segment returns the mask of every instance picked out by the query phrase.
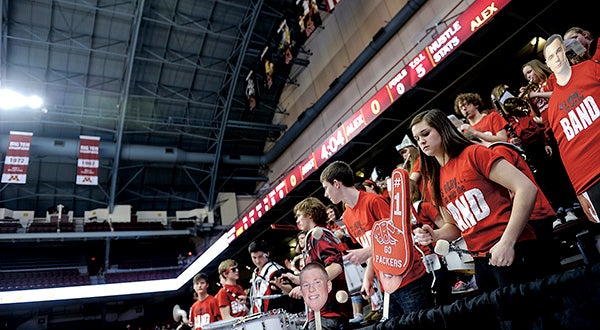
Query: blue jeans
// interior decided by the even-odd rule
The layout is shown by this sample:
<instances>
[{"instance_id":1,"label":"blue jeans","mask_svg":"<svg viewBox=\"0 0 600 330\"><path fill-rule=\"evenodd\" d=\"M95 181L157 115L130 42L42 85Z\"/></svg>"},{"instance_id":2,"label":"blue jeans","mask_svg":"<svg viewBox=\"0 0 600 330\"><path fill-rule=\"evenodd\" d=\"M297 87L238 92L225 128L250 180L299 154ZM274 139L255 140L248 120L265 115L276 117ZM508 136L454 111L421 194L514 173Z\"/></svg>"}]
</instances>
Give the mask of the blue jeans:
<instances>
[{"instance_id":1,"label":"blue jeans","mask_svg":"<svg viewBox=\"0 0 600 330\"><path fill-rule=\"evenodd\" d=\"M418 279L390 294L389 317L394 317L425 309L434 307L434 302L431 290L432 278L432 274L426 273L425 275Z\"/></svg>"}]
</instances>

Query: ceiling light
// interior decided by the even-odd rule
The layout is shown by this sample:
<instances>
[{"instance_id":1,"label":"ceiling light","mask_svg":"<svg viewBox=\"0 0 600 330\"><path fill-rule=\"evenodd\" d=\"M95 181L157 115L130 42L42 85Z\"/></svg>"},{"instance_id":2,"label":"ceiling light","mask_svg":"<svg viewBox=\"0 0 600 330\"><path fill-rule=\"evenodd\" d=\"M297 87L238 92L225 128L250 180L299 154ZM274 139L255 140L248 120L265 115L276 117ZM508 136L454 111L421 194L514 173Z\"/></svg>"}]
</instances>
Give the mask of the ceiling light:
<instances>
[{"instance_id":1,"label":"ceiling light","mask_svg":"<svg viewBox=\"0 0 600 330\"><path fill-rule=\"evenodd\" d=\"M26 107L33 109L40 109L43 105L43 100L38 96L25 96L19 93L9 89L0 89L0 109L6 109L4 110Z\"/></svg>"}]
</instances>

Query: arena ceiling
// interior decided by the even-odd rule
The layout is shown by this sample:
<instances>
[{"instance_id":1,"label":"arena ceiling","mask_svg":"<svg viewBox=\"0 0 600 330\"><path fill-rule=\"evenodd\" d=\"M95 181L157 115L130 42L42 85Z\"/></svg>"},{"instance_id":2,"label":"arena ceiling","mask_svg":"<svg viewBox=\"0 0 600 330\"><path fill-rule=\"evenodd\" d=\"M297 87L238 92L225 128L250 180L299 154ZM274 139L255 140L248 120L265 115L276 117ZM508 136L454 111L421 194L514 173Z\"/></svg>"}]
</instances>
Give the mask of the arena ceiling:
<instances>
[{"instance_id":1,"label":"arena ceiling","mask_svg":"<svg viewBox=\"0 0 600 330\"><path fill-rule=\"evenodd\" d=\"M310 59L299 49L305 40L296 29L304 8L294 0L85 0L8 0L0 2L2 6L0 88L9 88L27 95L39 95L44 101L44 111L25 110L0 112L2 152L4 156L10 131L34 132L26 184L1 184L0 205L13 210L35 210L36 216L45 216L45 209L62 203L81 217L84 211L119 204L131 204L134 210L167 210L171 212L208 206L213 209L218 192L235 192L241 195L253 195L260 185L267 181L268 161L264 154L265 142L277 140L288 127L272 122L275 113L286 113L277 103L291 66L297 63L307 65ZM79 140L81 135L101 137L98 186L75 185ZM278 31L284 18L291 29L294 60L288 64L282 62L281 35ZM255 82L256 107L251 109L246 92L248 76ZM271 88L266 87L267 80L263 64L267 56L275 66Z\"/></svg>"}]
</instances>

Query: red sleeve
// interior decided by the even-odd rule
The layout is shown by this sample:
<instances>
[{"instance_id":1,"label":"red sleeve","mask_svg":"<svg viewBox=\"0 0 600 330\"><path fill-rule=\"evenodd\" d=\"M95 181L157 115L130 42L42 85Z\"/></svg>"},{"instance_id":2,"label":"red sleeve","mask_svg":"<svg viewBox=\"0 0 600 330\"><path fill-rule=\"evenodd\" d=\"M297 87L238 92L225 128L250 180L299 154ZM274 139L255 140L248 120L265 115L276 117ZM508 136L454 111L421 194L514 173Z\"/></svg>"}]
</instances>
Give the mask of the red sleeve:
<instances>
[{"instance_id":1,"label":"red sleeve","mask_svg":"<svg viewBox=\"0 0 600 330\"><path fill-rule=\"evenodd\" d=\"M489 116L491 115L490 121L494 132L494 135L501 131L505 129L506 125L508 124L504 118L497 112L492 110L491 109L488 115Z\"/></svg>"},{"instance_id":2,"label":"red sleeve","mask_svg":"<svg viewBox=\"0 0 600 330\"><path fill-rule=\"evenodd\" d=\"M383 219L389 219L391 215L390 212L391 212L390 205L387 200L383 197L379 195L378 194L378 198L375 198L370 205L370 208L372 213L375 218L375 222L376 221Z\"/></svg>"},{"instance_id":3,"label":"red sleeve","mask_svg":"<svg viewBox=\"0 0 600 330\"><path fill-rule=\"evenodd\" d=\"M312 240L312 234L311 239L312 243L314 243L313 248L309 253L312 261L319 260L323 262L324 266L329 266L330 264L337 263L343 266L343 257L340 248L336 242L336 238L330 233L324 230L321 239L316 240Z\"/></svg>"},{"instance_id":4,"label":"red sleeve","mask_svg":"<svg viewBox=\"0 0 600 330\"><path fill-rule=\"evenodd\" d=\"M494 152L488 148L480 145L476 145L472 148L468 148L464 150L469 150L470 154L468 158L473 164L477 170L487 178L489 178L489 176L492 166L495 162L504 158L500 155Z\"/></svg>"},{"instance_id":5,"label":"red sleeve","mask_svg":"<svg viewBox=\"0 0 600 330\"><path fill-rule=\"evenodd\" d=\"M229 297L225 289L221 288L218 292L216 296L218 307L225 307L229 306L230 302Z\"/></svg>"},{"instance_id":6,"label":"red sleeve","mask_svg":"<svg viewBox=\"0 0 600 330\"><path fill-rule=\"evenodd\" d=\"M210 310L211 308L211 314L213 318L214 316L214 321L218 321L223 319L222 318L220 310L219 305L216 299L212 299L214 300L211 300L211 305Z\"/></svg>"},{"instance_id":7,"label":"red sleeve","mask_svg":"<svg viewBox=\"0 0 600 330\"><path fill-rule=\"evenodd\" d=\"M417 157L417 159L416 159L412 169L412 172L415 172L420 173L420 166L421 168L420 161L421 163L420 158L421 157Z\"/></svg>"},{"instance_id":8,"label":"red sleeve","mask_svg":"<svg viewBox=\"0 0 600 330\"><path fill-rule=\"evenodd\" d=\"M436 217L437 217L439 213L437 209L432 203L426 201L422 201L419 207L419 213L421 220L423 224L427 224L433 228L436 229L438 228L434 221Z\"/></svg>"},{"instance_id":9,"label":"red sleeve","mask_svg":"<svg viewBox=\"0 0 600 330\"><path fill-rule=\"evenodd\" d=\"M500 155L505 159L511 164L516 167L518 163L518 159L520 156L514 151L505 146L499 145L491 149L495 152Z\"/></svg>"}]
</instances>

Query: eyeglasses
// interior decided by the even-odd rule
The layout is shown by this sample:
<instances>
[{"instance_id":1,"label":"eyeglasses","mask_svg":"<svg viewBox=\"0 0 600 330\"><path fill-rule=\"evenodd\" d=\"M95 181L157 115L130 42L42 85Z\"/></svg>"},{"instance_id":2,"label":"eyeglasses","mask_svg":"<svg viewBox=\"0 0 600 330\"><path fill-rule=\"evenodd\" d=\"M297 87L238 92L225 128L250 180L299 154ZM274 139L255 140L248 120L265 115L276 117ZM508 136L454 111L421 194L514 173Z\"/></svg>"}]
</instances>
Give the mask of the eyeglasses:
<instances>
[{"instance_id":1,"label":"eyeglasses","mask_svg":"<svg viewBox=\"0 0 600 330\"><path fill-rule=\"evenodd\" d=\"M304 283L301 285L301 289L306 291L310 290L311 285L314 289L316 289L322 286L324 282L321 280L317 280L312 283L313 284L309 283Z\"/></svg>"},{"instance_id":2,"label":"eyeglasses","mask_svg":"<svg viewBox=\"0 0 600 330\"><path fill-rule=\"evenodd\" d=\"M231 272L238 272L239 271L238 267L233 267L229 269Z\"/></svg>"}]
</instances>

